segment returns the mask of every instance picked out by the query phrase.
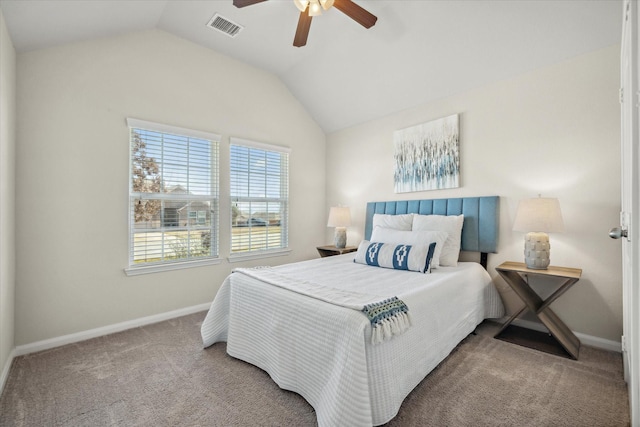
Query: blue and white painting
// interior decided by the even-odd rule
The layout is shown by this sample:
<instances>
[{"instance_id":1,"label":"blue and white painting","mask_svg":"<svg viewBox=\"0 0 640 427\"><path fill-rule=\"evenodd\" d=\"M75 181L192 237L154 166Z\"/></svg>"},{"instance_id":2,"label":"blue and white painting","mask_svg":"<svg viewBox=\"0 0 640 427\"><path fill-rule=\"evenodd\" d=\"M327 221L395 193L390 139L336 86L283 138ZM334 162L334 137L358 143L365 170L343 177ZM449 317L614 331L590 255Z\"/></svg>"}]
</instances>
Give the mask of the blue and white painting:
<instances>
[{"instance_id":1,"label":"blue and white painting","mask_svg":"<svg viewBox=\"0 0 640 427\"><path fill-rule=\"evenodd\" d=\"M394 180L396 193L455 188L459 187L459 171L460 167L459 148L459 115L457 114L400 130L394 132L394 159L395 165Z\"/></svg>"}]
</instances>

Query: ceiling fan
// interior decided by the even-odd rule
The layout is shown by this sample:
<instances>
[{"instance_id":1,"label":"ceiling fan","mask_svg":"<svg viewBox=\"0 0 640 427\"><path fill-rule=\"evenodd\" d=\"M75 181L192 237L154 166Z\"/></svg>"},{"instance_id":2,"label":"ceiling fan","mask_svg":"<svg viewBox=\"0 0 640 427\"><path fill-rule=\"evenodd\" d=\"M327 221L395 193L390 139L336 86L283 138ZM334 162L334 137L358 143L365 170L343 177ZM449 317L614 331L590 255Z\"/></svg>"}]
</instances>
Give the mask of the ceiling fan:
<instances>
[{"instance_id":1,"label":"ceiling fan","mask_svg":"<svg viewBox=\"0 0 640 427\"><path fill-rule=\"evenodd\" d=\"M293 46L300 47L306 45L307 40L312 18L321 14L322 9L327 10L333 6L366 28L372 27L377 22L377 17L372 14L350 0L293 0L298 9L301 11L294 39ZM233 0L233 4L239 8L263 2L268 0Z\"/></svg>"}]
</instances>

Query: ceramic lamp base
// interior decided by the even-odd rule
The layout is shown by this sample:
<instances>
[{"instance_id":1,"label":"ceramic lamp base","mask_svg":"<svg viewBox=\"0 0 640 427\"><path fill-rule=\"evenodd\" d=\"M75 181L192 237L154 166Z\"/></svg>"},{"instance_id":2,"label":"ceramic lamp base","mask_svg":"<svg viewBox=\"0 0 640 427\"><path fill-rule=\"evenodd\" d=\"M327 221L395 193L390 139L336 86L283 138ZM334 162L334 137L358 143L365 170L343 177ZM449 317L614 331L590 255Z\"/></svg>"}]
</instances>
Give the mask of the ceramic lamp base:
<instances>
[{"instance_id":1,"label":"ceramic lamp base","mask_svg":"<svg viewBox=\"0 0 640 427\"><path fill-rule=\"evenodd\" d=\"M346 227L336 227L335 230L334 241L334 245L338 248L345 248L347 239L346 236Z\"/></svg>"},{"instance_id":2,"label":"ceramic lamp base","mask_svg":"<svg viewBox=\"0 0 640 427\"><path fill-rule=\"evenodd\" d=\"M543 232L531 232L525 235L525 247L524 249L525 261L527 268L534 269L538 269L542 270L547 269L550 263L550 247L548 234Z\"/></svg>"}]
</instances>

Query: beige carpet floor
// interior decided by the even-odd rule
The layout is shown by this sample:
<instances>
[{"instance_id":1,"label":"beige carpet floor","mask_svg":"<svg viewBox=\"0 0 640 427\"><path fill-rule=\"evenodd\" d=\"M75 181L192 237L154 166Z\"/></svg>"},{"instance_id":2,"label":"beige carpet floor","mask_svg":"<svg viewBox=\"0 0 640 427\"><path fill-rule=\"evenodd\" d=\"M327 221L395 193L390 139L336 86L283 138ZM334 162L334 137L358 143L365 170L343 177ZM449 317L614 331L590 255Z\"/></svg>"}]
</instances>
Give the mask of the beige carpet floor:
<instances>
[{"instance_id":1,"label":"beige carpet floor","mask_svg":"<svg viewBox=\"0 0 640 427\"><path fill-rule=\"evenodd\" d=\"M299 395L279 389L266 373L255 367L226 355L224 342L202 350L198 328L206 313L197 314L16 358L0 400L0 426L315 426L315 411ZM577 362L493 339L496 325L486 321L471 335L407 397L398 414L388 426L627 426L629 422L626 386L623 380L621 354L583 347Z\"/></svg>"}]
</instances>

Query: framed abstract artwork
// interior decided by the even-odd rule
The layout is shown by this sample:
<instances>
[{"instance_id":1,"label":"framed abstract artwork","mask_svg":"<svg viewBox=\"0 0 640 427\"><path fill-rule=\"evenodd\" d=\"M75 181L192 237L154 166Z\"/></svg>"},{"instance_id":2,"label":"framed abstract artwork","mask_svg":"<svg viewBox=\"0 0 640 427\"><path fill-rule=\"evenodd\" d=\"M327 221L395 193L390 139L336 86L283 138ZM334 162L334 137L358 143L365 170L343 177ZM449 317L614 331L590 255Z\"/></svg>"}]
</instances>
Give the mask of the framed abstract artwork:
<instances>
[{"instance_id":1,"label":"framed abstract artwork","mask_svg":"<svg viewBox=\"0 0 640 427\"><path fill-rule=\"evenodd\" d=\"M460 158L459 153L459 114L449 116L403 129L394 132L394 157L395 169L394 174L395 192L399 193L452 188L459 187Z\"/></svg>"}]
</instances>

